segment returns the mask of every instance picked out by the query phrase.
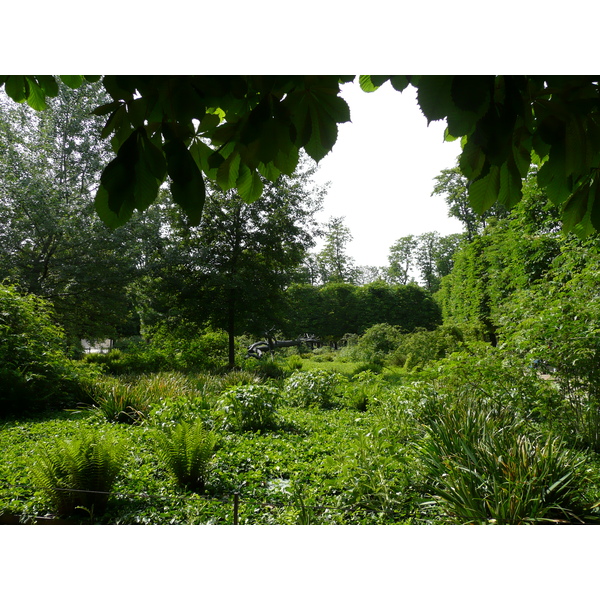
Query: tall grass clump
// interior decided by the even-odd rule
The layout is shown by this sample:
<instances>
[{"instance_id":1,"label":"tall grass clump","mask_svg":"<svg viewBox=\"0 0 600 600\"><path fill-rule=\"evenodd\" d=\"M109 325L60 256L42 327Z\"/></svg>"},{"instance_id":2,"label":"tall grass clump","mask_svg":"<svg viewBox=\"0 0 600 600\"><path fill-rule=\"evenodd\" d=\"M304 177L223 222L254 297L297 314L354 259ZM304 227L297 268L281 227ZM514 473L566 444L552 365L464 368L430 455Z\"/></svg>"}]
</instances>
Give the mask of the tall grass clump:
<instances>
[{"instance_id":1,"label":"tall grass clump","mask_svg":"<svg viewBox=\"0 0 600 600\"><path fill-rule=\"evenodd\" d=\"M97 515L102 514L106 509L110 492L122 466L125 453L123 443L112 434L85 431L79 433L70 440L59 441L52 447L45 447L40 450L38 459L31 469L32 481L50 500L54 509L58 515L71 516L86 514Z\"/></svg>"},{"instance_id":2,"label":"tall grass clump","mask_svg":"<svg viewBox=\"0 0 600 600\"><path fill-rule=\"evenodd\" d=\"M108 377L98 379L89 389L89 394L96 408L108 421L121 423L138 424L150 417L154 417L160 409L174 404L178 406L175 412L181 412L181 406L191 407L202 402L196 383L188 377L180 373L165 372L128 379Z\"/></svg>"},{"instance_id":3,"label":"tall grass clump","mask_svg":"<svg viewBox=\"0 0 600 600\"><path fill-rule=\"evenodd\" d=\"M510 524L573 521L578 519L578 499L583 486L582 461L569 451L561 440L555 437L523 433L523 424L509 411L500 412L477 402L456 403L450 410L443 410L429 422L428 433L419 443L422 459L432 496L443 506L454 519L464 523L487 523Z\"/></svg>"},{"instance_id":4,"label":"tall grass clump","mask_svg":"<svg viewBox=\"0 0 600 600\"><path fill-rule=\"evenodd\" d=\"M99 380L89 387L88 393L96 410L109 422L133 424L141 423L148 415L150 408L150 399L146 390L134 382L121 381L115 378L104 378Z\"/></svg>"},{"instance_id":5,"label":"tall grass clump","mask_svg":"<svg viewBox=\"0 0 600 600\"><path fill-rule=\"evenodd\" d=\"M174 477L178 485L197 493L204 493L206 483L210 472L211 462L216 450L218 439L215 433L206 429L201 420L197 420L192 423L183 422L176 425L173 429L166 431L157 431L155 437L157 444L159 457Z\"/></svg>"}]
</instances>

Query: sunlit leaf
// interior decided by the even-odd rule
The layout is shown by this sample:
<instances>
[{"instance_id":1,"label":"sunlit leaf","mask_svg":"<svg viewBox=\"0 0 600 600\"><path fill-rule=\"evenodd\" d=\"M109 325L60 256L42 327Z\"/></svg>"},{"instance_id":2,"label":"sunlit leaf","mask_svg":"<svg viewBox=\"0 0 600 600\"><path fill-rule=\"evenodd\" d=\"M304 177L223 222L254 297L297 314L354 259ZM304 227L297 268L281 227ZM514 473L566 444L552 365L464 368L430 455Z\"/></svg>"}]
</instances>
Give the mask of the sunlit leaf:
<instances>
[{"instance_id":1,"label":"sunlit leaf","mask_svg":"<svg viewBox=\"0 0 600 600\"><path fill-rule=\"evenodd\" d=\"M80 75L61 75L60 78L63 83L72 89L78 89L82 85L84 77Z\"/></svg>"},{"instance_id":2,"label":"sunlit leaf","mask_svg":"<svg viewBox=\"0 0 600 600\"><path fill-rule=\"evenodd\" d=\"M33 78L27 77L28 90L27 103L32 109L39 111L46 109L47 105L45 99L45 94Z\"/></svg>"},{"instance_id":3,"label":"sunlit leaf","mask_svg":"<svg viewBox=\"0 0 600 600\"><path fill-rule=\"evenodd\" d=\"M238 192L242 199L247 202L252 202L260 198L263 190L263 184L259 174L255 171L251 171L247 166L242 164L239 170L239 175L236 183Z\"/></svg>"}]
</instances>

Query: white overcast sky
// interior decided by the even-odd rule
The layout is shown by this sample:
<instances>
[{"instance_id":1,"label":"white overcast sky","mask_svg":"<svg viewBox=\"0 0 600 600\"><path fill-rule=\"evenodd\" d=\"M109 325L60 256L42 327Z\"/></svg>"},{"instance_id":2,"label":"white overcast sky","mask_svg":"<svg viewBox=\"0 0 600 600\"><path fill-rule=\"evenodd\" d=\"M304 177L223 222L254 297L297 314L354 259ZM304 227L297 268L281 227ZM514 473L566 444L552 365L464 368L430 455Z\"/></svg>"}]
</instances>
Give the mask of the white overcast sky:
<instances>
[{"instance_id":1,"label":"white overcast sky","mask_svg":"<svg viewBox=\"0 0 600 600\"><path fill-rule=\"evenodd\" d=\"M357 265L386 266L390 246L399 238L408 235L436 231L443 235L462 232L459 220L447 216L448 210L443 198L431 195L435 177L442 169L454 167L460 148L459 142L443 142L445 123L433 122L428 125L416 102L416 89L410 86L400 93L393 89L388 82L372 93L362 92L357 80L342 87L342 95L350 106L351 122L340 124L337 142L330 153L321 160L316 179L320 184L330 180L331 184L320 219L326 221L330 216L345 217L345 223L352 233L353 239L346 252L355 259Z\"/></svg>"}]
</instances>

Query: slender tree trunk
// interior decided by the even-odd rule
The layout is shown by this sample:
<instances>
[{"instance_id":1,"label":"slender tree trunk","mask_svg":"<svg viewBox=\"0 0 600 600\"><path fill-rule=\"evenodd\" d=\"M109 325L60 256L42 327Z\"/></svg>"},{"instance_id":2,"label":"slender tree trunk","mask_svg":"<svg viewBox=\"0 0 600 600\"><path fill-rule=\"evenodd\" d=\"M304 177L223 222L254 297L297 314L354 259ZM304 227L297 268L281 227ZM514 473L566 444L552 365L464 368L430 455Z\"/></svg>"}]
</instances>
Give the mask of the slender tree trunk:
<instances>
[{"instance_id":1,"label":"slender tree trunk","mask_svg":"<svg viewBox=\"0 0 600 600\"><path fill-rule=\"evenodd\" d=\"M228 368L232 370L235 366L235 300L236 290L232 288L228 293L229 297L228 298Z\"/></svg>"}]
</instances>

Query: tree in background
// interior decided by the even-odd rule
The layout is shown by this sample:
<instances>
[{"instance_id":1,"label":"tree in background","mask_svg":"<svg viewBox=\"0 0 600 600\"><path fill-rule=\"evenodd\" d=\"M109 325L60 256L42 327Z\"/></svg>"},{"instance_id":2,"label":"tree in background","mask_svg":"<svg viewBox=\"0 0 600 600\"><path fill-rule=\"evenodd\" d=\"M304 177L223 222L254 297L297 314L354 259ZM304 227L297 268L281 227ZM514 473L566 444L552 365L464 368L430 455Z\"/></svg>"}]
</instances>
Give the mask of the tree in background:
<instances>
[{"instance_id":1,"label":"tree in background","mask_svg":"<svg viewBox=\"0 0 600 600\"><path fill-rule=\"evenodd\" d=\"M425 287L429 292L435 293L439 288L442 277L450 273L453 266L453 256L460 244L461 234L453 234L446 236L440 236L438 232L429 232L416 237L417 245L415 251L415 265L418 269Z\"/></svg>"},{"instance_id":2,"label":"tree in background","mask_svg":"<svg viewBox=\"0 0 600 600\"><path fill-rule=\"evenodd\" d=\"M432 195L438 195L444 197L449 210L447 215L457 218L463 225L467 240L472 241L476 235L482 231L491 217L501 217L507 214L507 207L497 204L480 214L475 211L469 202L468 191L469 182L457 166L450 169L443 169L440 174L434 178L436 182Z\"/></svg>"},{"instance_id":3,"label":"tree in background","mask_svg":"<svg viewBox=\"0 0 600 600\"><path fill-rule=\"evenodd\" d=\"M365 265L354 268L354 280L357 285L367 285L375 282L384 280L386 271L385 268Z\"/></svg>"},{"instance_id":4,"label":"tree in background","mask_svg":"<svg viewBox=\"0 0 600 600\"><path fill-rule=\"evenodd\" d=\"M398 239L390 248L388 257L389 265L386 271L387 278L391 283L405 285L409 282L410 271L414 264L415 256L415 252L418 246L418 241L416 235L409 235Z\"/></svg>"},{"instance_id":5,"label":"tree in background","mask_svg":"<svg viewBox=\"0 0 600 600\"><path fill-rule=\"evenodd\" d=\"M32 293L52 301L58 319L71 339L113 337L117 327L127 326L131 309L126 292L127 286L137 274L142 262L142 246L149 244L151 211L113 233L101 221L93 209L93 194L98 185L102 166L109 158L109 144L98 136L101 118L89 116L94 107L106 100L107 96L99 84L88 84L75 90L60 86L56 97L51 100L46 111L37 113L28 107L0 101L1 144L5 144L0 157L0 278L15 284L25 293Z\"/></svg>"},{"instance_id":6,"label":"tree in background","mask_svg":"<svg viewBox=\"0 0 600 600\"><path fill-rule=\"evenodd\" d=\"M208 195L201 224L191 228L170 209L165 207L170 219L162 253L158 256L145 292L156 318L182 320L202 326L209 325L226 330L229 336L229 365L234 366L235 355L234 336L244 333L260 335L282 320L284 290L298 277L298 270L305 259L309 248L314 245L314 236L317 226L314 215L321 208L324 189L313 185L311 180L315 167L305 162L293 176L282 176L274 183L265 182L261 197L250 204L232 191L211 190Z\"/></svg>"},{"instance_id":7,"label":"tree in background","mask_svg":"<svg viewBox=\"0 0 600 600\"><path fill-rule=\"evenodd\" d=\"M344 223L344 217L331 217L325 226L324 231L325 244L322 250L317 254L316 258L322 283L353 283L355 276L354 260L347 254L346 249L348 243L352 241L352 235L349 228Z\"/></svg>"}]
</instances>

